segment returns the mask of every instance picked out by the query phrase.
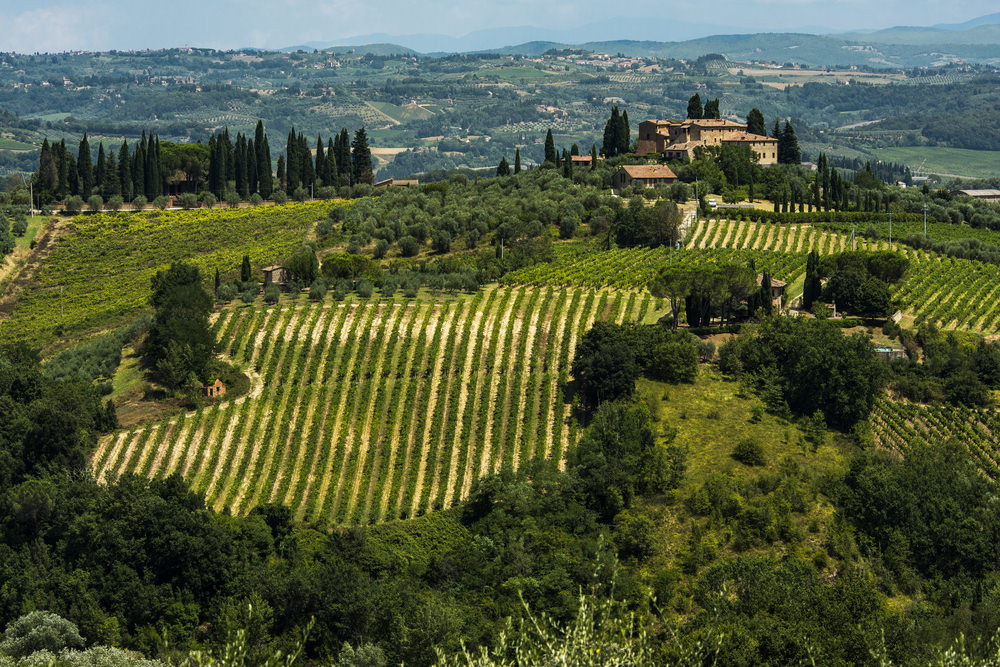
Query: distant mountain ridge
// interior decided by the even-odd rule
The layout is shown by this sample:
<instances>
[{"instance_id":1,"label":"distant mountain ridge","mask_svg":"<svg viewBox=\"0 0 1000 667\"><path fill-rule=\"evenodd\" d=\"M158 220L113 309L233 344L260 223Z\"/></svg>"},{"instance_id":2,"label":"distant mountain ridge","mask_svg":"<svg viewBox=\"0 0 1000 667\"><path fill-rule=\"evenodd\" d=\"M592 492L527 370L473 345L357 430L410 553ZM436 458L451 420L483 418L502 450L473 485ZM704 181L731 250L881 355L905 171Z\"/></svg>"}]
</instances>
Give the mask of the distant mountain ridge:
<instances>
[{"instance_id":1,"label":"distant mountain ridge","mask_svg":"<svg viewBox=\"0 0 1000 667\"><path fill-rule=\"evenodd\" d=\"M594 24L563 30L525 26L481 30L459 37L429 34L401 35L375 34L352 37L333 43L312 42L280 50L293 51L297 49L365 52L380 55L408 53L430 55L488 52L536 56L550 49L575 48L637 56L649 56L691 59L712 52L722 53L732 60L750 60L800 63L813 66L842 65L897 67L929 66L953 60L1000 63L1000 12L960 23L923 27L901 26L866 32L817 34L813 32L751 33L733 27L728 35L710 31L722 27L706 24L651 21L633 29L629 39L608 39L610 29L607 24Z\"/></svg>"}]
</instances>

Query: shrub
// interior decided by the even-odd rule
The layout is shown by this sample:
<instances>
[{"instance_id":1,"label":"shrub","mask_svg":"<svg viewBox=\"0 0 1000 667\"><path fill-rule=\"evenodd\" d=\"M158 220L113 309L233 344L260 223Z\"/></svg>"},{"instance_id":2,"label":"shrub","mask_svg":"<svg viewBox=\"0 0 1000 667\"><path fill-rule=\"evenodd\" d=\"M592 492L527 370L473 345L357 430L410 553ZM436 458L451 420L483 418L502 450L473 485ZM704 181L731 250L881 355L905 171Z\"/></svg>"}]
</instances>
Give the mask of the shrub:
<instances>
[{"instance_id":1,"label":"shrub","mask_svg":"<svg viewBox=\"0 0 1000 667\"><path fill-rule=\"evenodd\" d=\"M435 232L432 239L432 246L435 252L442 254L450 252L452 239L451 234L446 230L441 229Z\"/></svg>"},{"instance_id":2,"label":"shrub","mask_svg":"<svg viewBox=\"0 0 1000 667\"><path fill-rule=\"evenodd\" d=\"M572 216L565 216L560 220L559 229L560 238L565 239L571 239L576 235L579 224L578 220Z\"/></svg>"},{"instance_id":3,"label":"shrub","mask_svg":"<svg viewBox=\"0 0 1000 667\"><path fill-rule=\"evenodd\" d=\"M763 449L759 442L752 438L743 438L733 449L732 456L735 460L749 466L760 466L764 465L766 461Z\"/></svg>"},{"instance_id":4,"label":"shrub","mask_svg":"<svg viewBox=\"0 0 1000 667\"><path fill-rule=\"evenodd\" d=\"M121 195L114 195L108 199L107 206L110 210L117 212L123 207L124 201Z\"/></svg>"},{"instance_id":5,"label":"shrub","mask_svg":"<svg viewBox=\"0 0 1000 667\"><path fill-rule=\"evenodd\" d=\"M226 303L233 300L237 293L237 288L235 284L227 282L220 285L219 289L216 292L216 298L218 302Z\"/></svg>"},{"instance_id":6,"label":"shrub","mask_svg":"<svg viewBox=\"0 0 1000 667\"><path fill-rule=\"evenodd\" d=\"M400 250L403 257L412 257L418 254L420 249L420 245L416 238L410 235L407 235L402 237L399 241Z\"/></svg>"},{"instance_id":7,"label":"shrub","mask_svg":"<svg viewBox=\"0 0 1000 667\"><path fill-rule=\"evenodd\" d=\"M211 192L206 191L201 195L201 199L203 203L206 208L212 208L217 204L217 199L215 195Z\"/></svg>"},{"instance_id":8,"label":"shrub","mask_svg":"<svg viewBox=\"0 0 1000 667\"><path fill-rule=\"evenodd\" d=\"M243 302L247 304L250 304L254 302L258 294L258 290L254 287L250 287L241 293L240 297Z\"/></svg>"},{"instance_id":9,"label":"shrub","mask_svg":"<svg viewBox=\"0 0 1000 667\"><path fill-rule=\"evenodd\" d=\"M14 658L23 658L37 651L57 652L67 648L82 648L85 640L80 636L77 626L71 622L51 612L35 611L18 618L7 625L3 640L0 644L0 651Z\"/></svg>"},{"instance_id":10,"label":"shrub","mask_svg":"<svg viewBox=\"0 0 1000 667\"><path fill-rule=\"evenodd\" d=\"M300 202L305 202L309 198L309 194L307 190L303 187L299 186L293 191L292 196L295 201Z\"/></svg>"},{"instance_id":11,"label":"shrub","mask_svg":"<svg viewBox=\"0 0 1000 667\"><path fill-rule=\"evenodd\" d=\"M101 211L103 207L104 202L102 198L98 193L90 196L87 200L87 206L90 211L96 213Z\"/></svg>"},{"instance_id":12,"label":"shrub","mask_svg":"<svg viewBox=\"0 0 1000 667\"><path fill-rule=\"evenodd\" d=\"M388 252L389 248L389 243L385 239L381 239L376 242L373 251L373 257L376 259L381 259L385 257Z\"/></svg>"},{"instance_id":13,"label":"shrub","mask_svg":"<svg viewBox=\"0 0 1000 667\"><path fill-rule=\"evenodd\" d=\"M230 190L225 193L224 199L226 203L229 208L234 208L239 205L240 199L239 194L234 190Z\"/></svg>"},{"instance_id":14,"label":"shrub","mask_svg":"<svg viewBox=\"0 0 1000 667\"><path fill-rule=\"evenodd\" d=\"M70 214L78 214L83 210L84 202L82 198L78 196L70 196L65 201L65 211Z\"/></svg>"},{"instance_id":15,"label":"shrub","mask_svg":"<svg viewBox=\"0 0 1000 667\"><path fill-rule=\"evenodd\" d=\"M137 195L132 202L133 209L136 211L144 210L148 202L147 198L143 195Z\"/></svg>"},{"instance_id":16,"label":"shrub","mask_svg":"<svg viewBox=\"0 0 1000 667\"><path fill-rule=\"evenodd\" d=\"M317 198L326 200L334 198L336 195L336 188L329 186L324 186L316 189L316 194Z\"/></svg>"},{"instance_id":17,"label":"shrub","mask_svg":"<svg viewBox=\"0 0 1000 667\"><path fill-rule=\"evenodd\" d=\"M280 297L280 289L278 285L273 282L265 287L264 292L264 301L269 304L273 304L278 302Z\"/></svg>"},{"instance_id":18,"label":"shrub","mask_svg":"<svg viewBox=\"0 0 1000 667\"><path fill-rule=\"evenodd\" d=\"M384 298L390 298L394 295L397 290L397 283L393 280L387 279L382 282L381 289L381 293Z\"/></svg>"},{"instance_id":19,"label":"shrub","mask_svg":"<svg viewBox=\"0 0 1000 667\"><path fill-rule=\"evenodd\" d=\"M288 197L286 193L282 190L275 190L271 196L272 200L277 204L283 204L287 203Z\"/></svg>"},{"instance_id":20,"label":"shrub","mask_svg":"<svg viewBox=\"0 0 1000 667\"><path fill-rule=\"evenodd\" d=\"M327 289L325 282L321 279L314 280L309 289L309 299L316 301L322 300L326 293Z\"/></svg>"},{"instance_id":21,"label":"shrub","mask_svg":"<svg viewBox=\"0 0 1000 667\"><path fill-rule=\"evenodd\" d=\"M163 195L158 195L153 201L153 206L160 210L164 210L170 205L171 201L170 197Z\"/></svg>"},{"instance_id":22,"label":"shrub","mask_svg":"<svg viewBox=\"0 0 1000 667\"><path fill-rule=\"evenodd\" d=\"M263 199L260 194L255 192L250 196L249 201L252 206L259 206L263 203Z\"/></svg>"},{"instance_id":23,"label":"shrub","mask_svg":"<svg viewBox=\"0 0 1000 667\"><path fill-rule=\"evenodd\" d=\"M358 282L357 289L358 295L364 298L370 298L372 295L374 290L374 286L372 282L368 280L363 279Z\"/></svg>"},{"instance_id":24,"label":"shrub","mask_svg":"<svg viewBox=\"0 0 1000 667\"><path fill-rule=\"evenodd\" d=\"M11 226L11 232L18 237L23 237L27 230L28 222L24 216L20 216L16 218Z\"/></svg>"}]
</instances>

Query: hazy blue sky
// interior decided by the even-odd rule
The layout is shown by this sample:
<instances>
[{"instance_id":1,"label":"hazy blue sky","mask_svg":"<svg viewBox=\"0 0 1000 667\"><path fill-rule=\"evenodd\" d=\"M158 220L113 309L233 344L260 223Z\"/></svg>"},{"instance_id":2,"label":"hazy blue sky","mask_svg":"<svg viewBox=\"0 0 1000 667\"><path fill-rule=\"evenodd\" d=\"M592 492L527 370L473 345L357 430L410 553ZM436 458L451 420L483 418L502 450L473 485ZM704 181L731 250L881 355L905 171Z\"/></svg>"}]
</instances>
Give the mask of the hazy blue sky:
<instances>
[{"instance_id":1,"label":"hazy blue sky","mask_svg":"<svg viewBox=\"0 0 1000 667\"><path fill-rule=\"evenodd\" d=\"M610 3L605 0L441 0L382 0L374 2L335 0L57 0L0 0L0 50L19 52L148 48L190 45L220 48L252 47L277 48L312 41L331 42L352 36L379 33L399 34L436 33L458 36L480 29L509 26L538 26L550 28L569 28L605 21L608 39L628 38L642 16L693 23L745 28L743 32L776 31L808 27L850 29L960 22L998 10L997 0L963 0L945 3L935 0L636 0L624 3Z\"/></svg>"}]
</instances>

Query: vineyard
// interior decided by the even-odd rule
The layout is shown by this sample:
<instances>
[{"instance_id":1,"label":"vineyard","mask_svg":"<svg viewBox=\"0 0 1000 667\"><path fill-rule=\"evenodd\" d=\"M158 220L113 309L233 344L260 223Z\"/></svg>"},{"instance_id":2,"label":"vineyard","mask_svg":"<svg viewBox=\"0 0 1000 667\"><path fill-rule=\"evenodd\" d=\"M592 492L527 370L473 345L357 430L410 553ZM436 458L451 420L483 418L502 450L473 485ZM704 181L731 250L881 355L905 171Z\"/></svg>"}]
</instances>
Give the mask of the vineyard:
<instances>
[{"instance_id":1,"label":"vineyard","mask_svg":"<svg viewBox=\"0 0 1000 667\"><path fill-rule=\"evenodd\" d=\"M296 248L318 220L324 217L333 203L323 202L259 208L226 209L86 215L75 218L72 232L58 243L30 284L25 287L8 319L0 319L0 339L31 337L36 343L54 339L57 326L68 332L116 324L146 308L151 276L174 261L187 260L199 266L207 278L218 268L225 274L237 271L243 255L249 255L254 265L270 264Z\"/></svg>"},{"instance_id":2,"label":"vineyard","mask_svg":"<svg viewBox=\"0 0 1000 667\"><path fill-rule=\"evenodd\" d=\"M877 444L882 447L906 455L907 449L917 444L938 445L950 440L961 442L968 450L974 462L984 474L994 481L1000 479L1000 411L990 408L971 408L947 404L935 405L920 405L909 403L896 402L883 398L876 405L871 420Z\"/></svg>"},{"instance_id":3,"label":"vineyard","mask_svg":"<svg viewBox=\"0 0 1000 667\"><path fill-rule=\"evenodd\" d=\"M912 315L916 324L935 322L946 328L962 328L986 334L1000 332L1000 267L988 263L942 256L893 242L892 249L908 257L911 263L910 271L894 296L903 311ZM815 249L821 254L845 251L851 248L851 235L833 231L826 225L821 228L803 225L781 225L748 221L713 220L701 221L688 236L687 247L691 249L709 249L727 251L736 256L737 251L756 261L758 266L770 266L773 274L790 282L804 267L804 262L796 262L794 258ZM854 247L859 250L890 250L890 245L887 239L868 239L857 236ZM786 263L763 260L756 253L782 253ZM915 223L908 223L902 230L915 230Z\"/></svg>"},{"instance_id":4,"label":"vineyard","mask_svg":"<svg viewBox=\"0 0 1000 667\"><path fill-rule=\"evenodd\" d=\"M248 306L225 309L213 325L226 355L247 368L254 382L250 394L171 419L122 431L103 440L91 459L95 475L104 481L129 472L156 478L178 472L216 508L243 514L260 503L280 502L294 509L297 518L321 525L372 523L448 507L467 495L474 479L539 457L559 463L579 435L562 392L577 341L595 320L651 321L660 314L661 303L644 292L520 287L495 287L461 297L405 301L290 302L277 307Z\"/></svg>"}]
</instances>

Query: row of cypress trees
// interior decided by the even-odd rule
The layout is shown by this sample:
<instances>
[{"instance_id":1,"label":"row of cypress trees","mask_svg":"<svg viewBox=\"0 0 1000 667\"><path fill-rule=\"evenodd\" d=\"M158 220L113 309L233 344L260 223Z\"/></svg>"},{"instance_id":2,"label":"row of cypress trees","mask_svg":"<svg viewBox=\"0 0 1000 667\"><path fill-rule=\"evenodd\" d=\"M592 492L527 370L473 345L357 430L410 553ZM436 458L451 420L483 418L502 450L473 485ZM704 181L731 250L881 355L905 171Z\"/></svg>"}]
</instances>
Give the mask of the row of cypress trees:
<instances>
[{"instance_id":1,"label":"row of cypress trees","mask_svg":"<svg viewBox=\"0 0 1000 667\"><path fill-rule=\"evenodd\" d=\"M64 139L57 143L44 139L39 156L39 168L32 177L39 203L46 203L72 196L88 197L97 193L106 199L118 195L128 202L140 194L151 200L165 192L165 176L159 138L143 131L141 138L133 150L125 139L117 152L111 147L106 151L102 141L98 146L96 165L93 160L90 144L86 132L80 142L75 157L66 146Z\"/></svg>"},{"instance_id":2,"label":"row of cypress trees","mask_svg":"<svg viewBox=\"0 0 1000 667\"><path fill-rule=\"evenodd\" d=\"M223 198L231 182L241 198L246 200L252 193L258 193L266 199L271 197L273 190L273 174L271 168L271 151L262 121L258 120L253 139L249 138L241 133L237 134L235 142L230 139L228 128L219 133L213 134L209 141L208 189L218 198Z\"/></svg>"}]
</instances>

